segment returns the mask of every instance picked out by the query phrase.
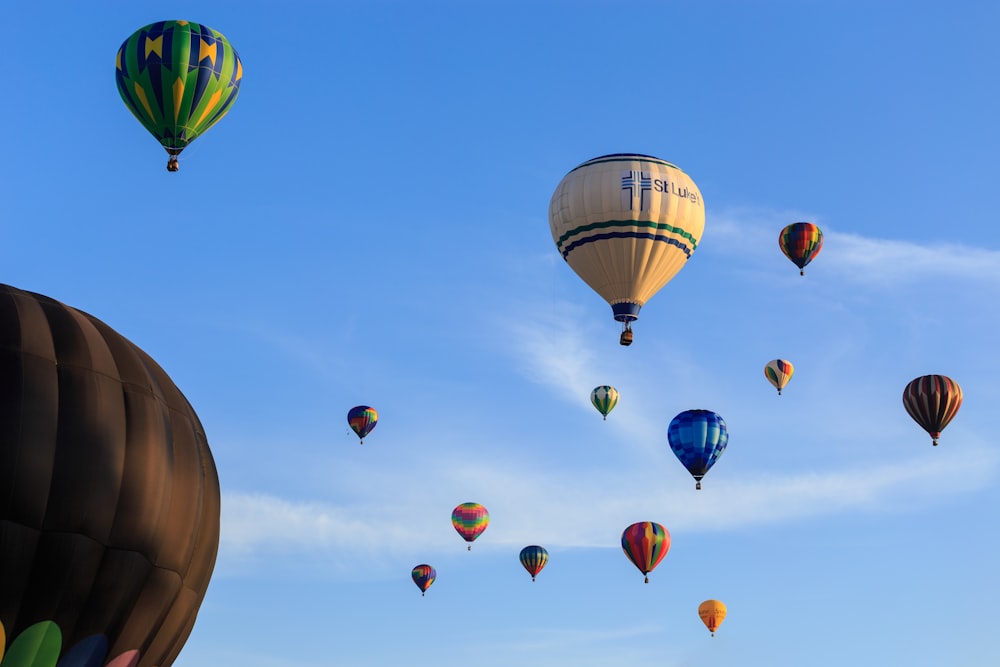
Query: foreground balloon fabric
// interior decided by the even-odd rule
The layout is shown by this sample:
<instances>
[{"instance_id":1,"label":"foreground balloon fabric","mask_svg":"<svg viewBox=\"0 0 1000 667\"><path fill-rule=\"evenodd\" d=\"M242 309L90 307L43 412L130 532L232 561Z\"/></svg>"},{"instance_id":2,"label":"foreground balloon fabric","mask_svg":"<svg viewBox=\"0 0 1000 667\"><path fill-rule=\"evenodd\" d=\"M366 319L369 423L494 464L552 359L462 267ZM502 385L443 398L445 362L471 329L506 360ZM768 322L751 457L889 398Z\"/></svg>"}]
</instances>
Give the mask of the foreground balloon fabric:
<instances>
[{"instance_id":1,"label":"foreground balloon fabric","mask_svg":"<svg viewBox=\"0 0 1000 667\"><path fill-rule=\"evenodd\" d=\"M637 154L612 154L589 160L570 171L557 186L549 205L550 230L558 250L573 270L594 290L611 305L614 319L623 325L621 343L626 346L632 342L631 322L637 319L642 306L681 270L698 246L705 225L705 210L701 194L694 182L679 168L658 158Z\"/></svg>"},{"instance_id":2,"label":"foreground balloon fabric","mask_svg":"<svg viewBox=\"0 0 1000 667\"><path fill-rule=\"evenodd\" d=\"M908 414L932 437L932 444L936 446L941 433L954 417L961 406L963 398L962 390L958 383L945 375L927 375L912 380L905 388L903 394L903 403Z\"/></svg>"},{"instance_id":3,"label":"foreground balloon fabric","mask_svg":"<svg viewBox=\"0 0 1000 667\"><path fill-rule=\"evenodd\" d=\"M544 568L548 561L548 553L545 548L537 545L531 545L523 548L519 554L519 558L522 565L531 576L533 582L538 573Z\"/></svg>"},{"instance_id":4,"label":"foreground balloon fabric","mask_svg":"<svg viewBox=\"0 0 1000 667\"><path fill-rule=\"evenodd\" d=\"M779 246L784 254L800 269L800 275L804 275L804 267L810 263L819 253L823 244L823 233L815 224L808 222L797 222L784 227L779 236Z\"/></svg>"},{"instance_id":5,"label":"foreground balloon fabric","mask_svg":"<svg viewBox=\"0 0 1000 667\"><path fill-rule=\"evenodd\" d=\"M623 551L629 559L645 576L645 583L649 582L648 573L655 569L668 552L671 545L670 534L662 524L645 521L632 524L623 531L621 540Z\"/></svg>"},{"instance_id":6,"label":"foreground balloon fabric","mask_svg":"<svg viewBox=\"0 0 1000 667\"><path fill-rule=\"evenodd\" d=\"M781 359L776 359L767 363L764 369L765 376L772 385L777 389L777 393L781 395L782 390L787 384L791 378L794 372L794 365L789 361Z\"/></svg>"},{"instance_id":7,"label":"foreground balloon fabric","mask_svg":"<svg viewBox=\"0 0 1000 667\"><path fill-rule=\"evenodd\" d=\"M452 523L455 529L464 540L470 543L467 549L471 550L471 543L481 535L487 527L490 519L489 514L485 507L478 503L468 502L457 506L452 513Z\"/></svg>"},{"instance_id":8,"label":"foreground balloon fabric","mask_svg":"<svg viewBox=\"0 0 1000 667\"><path fill-rule=\"evenodd\" d=\"M431 566L427 564L421 564L416 566L412 569L411 576L414 582L421 591L423 596L436 579L437 574L435 569Z\"/></svg>"},{"instance_id":9,"label":"foreground balloon fabric","mask_svg":"<svg viewBox=\"0 0 1000 667\"><path fill-rule=\"evenodd\" d=\"M362 405L351 408L348 413L347 418L350 427L356 434L359 438L361 444L363 444L363 440L374 428L378 421L378 414L376 410L369 406Z\"/></svg>"},{"instance_id":10,"label":"foreground balloon fabric","mask_svg":"<svg viewBox=\"0 0 1000 667\"><path fill-rule=\"evenodd\" d=\"M613 386L599 386L594 389L591 394L591 401L594 406L603 416L605 421L607 416L614 408L617 404L619 399L619 393Z\"/></svg>"},{"instance_id":11,"label":"foreground balloon fabric","mask_svg":"<svg viewBox=\"0 0 1000 667\"><path fill-rule=\"evenodd\" d=\"M718 600L711 599L703 602L699 605L698 612L700 618L713 636L716 631L726 617L727 611L725 604Z\"/></svg>"},{"instance_id":12,"label":"foreground balloon fabric","mask_svg":"<svg viewBox=\"0 0 1000 667\"><path fill-rule=\"evenodd\" d=\"M0 285L0 527L0 627L7 654L2 665L54 665L57 656L61 666L110 664L167 667L173 663L192 629L214 567L219 541L220 495L217 471L201 424L192 407L164 371L140 349L98 319L41 295Z\"/></svg>"},{"instance_id":13,"label":"foreground balloon fabric","mask_svg":"<svg viewBox=\"0 0 1000 667\"><path fill-rule=\"evenodd\" d=\"M222 34L206 26L186 21L172 20L153 23L137 30L121 45L116 58L116 79L118 90L127 107L145 128L157 139L170 155L168 169L175 172L179 168L177 157L185 147L205 132L226 114L238 95L243 74L241 61L237 53Z\"/></svg>"},{"instance_id":14,"label":"foreground balloon fabric","mask_svg":"<svg viewBox=\"0 0 1000 667\"><path fill-rule=\"evenodd\" d=\"M680 413L672 420L668 428L668 442L675 455L696 480L696 489L701 489L701 481L724 451L728 443L728 432L726 424L721 416L712 411L696 409Z\"/></svg>"}]
</instances>

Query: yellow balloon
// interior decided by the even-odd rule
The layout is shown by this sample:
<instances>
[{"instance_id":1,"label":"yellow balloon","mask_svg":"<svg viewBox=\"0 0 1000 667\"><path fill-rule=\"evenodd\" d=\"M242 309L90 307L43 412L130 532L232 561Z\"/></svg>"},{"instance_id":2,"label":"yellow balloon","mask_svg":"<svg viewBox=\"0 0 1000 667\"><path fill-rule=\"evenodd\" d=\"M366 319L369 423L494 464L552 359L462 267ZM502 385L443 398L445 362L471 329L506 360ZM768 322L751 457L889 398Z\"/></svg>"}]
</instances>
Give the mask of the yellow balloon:
<instances>
[{"instance_id":1,"label":"yellow balloon","mask_svg":"<svg viewBox=\"0 0 1000 667\"><path fill-rule=\"evenodd\" d=\"M700 604L698 610L699 616L714 637L714 633L726 617L727 611L725 604L718 600L711 599L705 601Z\"/></svg>"},{"instance_id":2,"label":"yellow balloon","mask_svg":"<svg viewBox=\"0 0 1000 667\"><path fill-rule=\"evenodd\" d=\"M612 154L592 159L571 170L557 186L550 203L549 218L551 232L558 249L571 268L593 289L612 306L614 319L623 323L622 345L631 343L631 322L637 319L640 308L682 269L700 241L705 224L705 211L702 196L692 179L676 166L654 157L635 154Z\"/></svg>"}]
</instances>

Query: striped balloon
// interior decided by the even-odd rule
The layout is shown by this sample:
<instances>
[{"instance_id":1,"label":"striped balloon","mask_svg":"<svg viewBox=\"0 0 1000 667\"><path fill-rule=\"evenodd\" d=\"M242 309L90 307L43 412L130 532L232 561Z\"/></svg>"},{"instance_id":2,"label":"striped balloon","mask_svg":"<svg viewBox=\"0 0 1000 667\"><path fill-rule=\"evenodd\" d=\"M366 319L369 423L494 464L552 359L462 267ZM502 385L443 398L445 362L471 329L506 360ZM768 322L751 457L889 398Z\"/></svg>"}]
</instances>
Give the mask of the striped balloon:
<instances>
[{"instance_id":1,"label":"striped balloon","mask_svg":"<svg viewBox=\"0 0 1000 667\"><path fill-rule=\"evenodd\" d=\"M804 275L804 267L810 263L819 253L823 244L823 233L817 225L809 222L796 222L784 227L779 236L779 245L782 251L800 270L800 275Z\"/></svg>"},{"instance_id":2,"label":"striped balloon","mask_svg":"<svg viewBox=\"0 0 1000 667\"><path fill-rule=\"evenodd\" d=\"M239 56L224 36L210 27L191 22L170 20L154 23L140 28L121 45L116 58L116 81L119 93L128 108L144 127L158 140L171 156L167 166L170 171L178 171L176 156L189 144L203 134L226 114L238 95L243 75L242 65Z\"/></svg>"},{"instance_id":3,"label":"striped balloon","mask_svg":"<svg viewBox=\"0 0 1000 667\"><path fill-rule=\"evenodd\" d=\"M436 579L436 569L427 564L421 564L414 567L411 573L411 576L414 582L422 592L422 597L427 589L433 584Z\"/></svg>"},{"instance_id":4,"label":"striped balloon","mask_svg":"<svg viewBox=\"0 0 1000 667\"><path fill-rule=\"evenodd\" d=\"M378 414L376 410L369 406L362 405L351 408L348 413L347 419L351 429L358 435L361 444L363 444L363 439L373 430L377 423L378 419Z\"/></svg>"},{"instance_id":5,"label":"striped balloon","mask_svg":"<svg viewBox=\"0 0 1000 667\"><path fill-rule=\"evenodd\" d=\"M781 359L776 359L767 363L764 369L765 376L772 385L776 388L779 395L794 373L794 365L789 361Z\"/></svg>"},{"instance_id":6,"label":"striped balloon","mask_svg":"<svg viewBox=\"0 0 1000 667\"><path fill-rule=\"evenodd\" d=\"M671 422L668 428L668 442L675 455L696 480L696 489L701 489L701 480L725 450L728 443L728 432L726 424L722 417L716 413L708 410L688 410L677 415Z\"/></svg>"},{"instance_id":7,"label":"striped balloon","mask_svg":"<svg viewBox=\"0 0 1000 667\"><path fill-rule=\"evenodd\" d=\"M591 401L595 408L604 416L604 420L617 404L619 399L619 393L613 386L598 386L592 392L591 397Z\"/></svg>"},{"instance_id":8,"label":"striped balloon","mask_svg":"<svg viewBox=\"0 0 1000 667\"><path fill-rule=\"evenodd\" d=\"M670 534L662 524L646 521L632 524L623 532L621 540L623 550L628 559L645 575L645 583L649 582L648 575L663 559L669 550L671 543Z\"/></svg>"},{"instance_id":9,"label":"striped balloon","mask_svg":"<svg viewBox=\"0 0 1000 667\"><path fill-rule=\"evenodd\" d=\"M906 386L902 397L904 406L909 415L932 437L932 444L936 446L942 430L947 426L957 413L962 403L963 397L962 390L958 383L946 376L940 375L928 375L914 379Z\"/></svg>"},{"instance_id":10,"label":"striped balloon","mask_svg":"<svg viewBox=\"0 0 1000 667\"><path fill-rule=\"evenodd\" d=\"M471 543L481 535L488 526L490 517L486 508L479 503L469 502L458 505L452 512L452 522L455 529L469 544L468 549L471 550Z\"/></svg>"},{"instance_id":11,"label":"striped balloon","mask_svg":"<svg viewBox=\"0 0 1000 667\"><path fill-rule=\"evenodd\" d=\"M537 574L544 568L548 561L548 551L544 547L533 545L524 547L521 551L519 556L521 564L528 572L531 576L533 582Z\"/></svg>"}]
</instances>

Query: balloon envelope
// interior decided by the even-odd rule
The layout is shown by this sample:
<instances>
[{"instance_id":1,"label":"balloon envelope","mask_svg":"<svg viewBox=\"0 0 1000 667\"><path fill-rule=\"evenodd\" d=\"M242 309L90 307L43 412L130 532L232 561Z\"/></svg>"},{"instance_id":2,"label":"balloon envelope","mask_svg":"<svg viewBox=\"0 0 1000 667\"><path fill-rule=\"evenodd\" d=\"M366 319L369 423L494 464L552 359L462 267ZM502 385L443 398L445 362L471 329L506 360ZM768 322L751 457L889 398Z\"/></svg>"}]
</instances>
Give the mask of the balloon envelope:
<instances>
[{"instance_id":1,"label":"balloon envelope","mask_svg":"<svg viewBox=\"0 0 1000 667\"><path fill-rule=\"evenodd\" d=\"M361 443L363 444L363 439L373 430L377 423L378 419L378 413L373 407L361 405L351 408L348 413L347 418L350 427L358 436Z\"/></svg>"},{"instance_id":2,"label":"balloon envelope","mask_svg":"<svg viewBox=\"0 0 1000 667\"><path fill-rule=\"evenodd\" d=\"M436 570L431 566L427 564L421 564L416 566L412 569L411 576L414 582L420 590L424 593L436 579Z\"/></svg>"},{"instance_id":3,"label":"balloon envelope","mask_svg":"<svg viewBox=\"0 0 1000 667\"><path fill-rule=\"evenodd\" d=\"M623 531L621 542L624 553L635 566L645 575L652 571L663 559L669 550L671 543L670 533L661 524L647 521L632 524ZM648 584L648 575L645 580Z\"/></svg>"},{"instance_id":4,"label":"balloon envelope","mask_svg":"<svg viewBox=\"0 0 1000 667\"><path fill-rule=\"evenodd\" d=\"M958 383L944 375L927 375L912 380L905 388L903 394L903 404L909 415L931 436L933 445L937 445L941 432L952 420L961 406L963 398L962 390Z\"/></svg>"},{"instance_id":5,"label":"balloon envelope","mask_svg":"<svg viewBox=\"0 0 1000 667\"><path fill-rule=\"evenodd\" d=\"M545 548L537 545L531 545L523 548L520 553L519 558L522 565L531 576L533 582L539 572L544 568L548 561L548 553Z\"/></svg>"},{"instance_id":6,"label":"balloon envelope","mask_svg":"<svg viewBox=\"0 0 1000 667\"><path fill-rule=\"evenodd\" d=\"M162 368L138 347L94 317L49 298L7 286L0 286L0 609L0 625L9 653L3 664L56 664L52 662L19 662L13 656L22 653L62 655L60 664L123 664L133 656L141 667L172 665L191 631L214 568L219 541L220 495L217 472L202 425L190 404Z\"/></svg>"},{"instance_id":7,"label":"balloon envelope","mask_svg":"<svg viewBox=\"0 0 1000 667\"><path fill-rule=\"evenodd\" d=\"M641 307L680 271L698 246L705 225L705 211L701 194L694 182L679 167L654 157L636 154L612 154L589 160L570 171L557 186L549 205L550 231L558 250L573 270L594 290L611 305L614 319L627 324L637 319Z\"/></svg>"},{"instance_id":8,"label":"balloon envelope","mask_svg":"<svg viewBox=\"0 0 1000 667\"><path fill-rule=\"evenodd\" d=\"M701 481L724 451L728 443L728 432L726 424L721 416L712 411L696 409L680 413L672 420L668 428L668 442L675 455L696 480L696 488L701 489Z\"/></svg>"},{"instance_id":9,"label":"balloon envelope","mask_svg":"<svg viewBox=\"0 0 1000 667\"><path fill-rule=\"evenodd\" d=\"M171 155L176 155L221 119L228 111L238 95L243 73L240 57L221 33L201 24L185 21L171 20L157 22L140 28L121 45L116 58L116 79L118 91L129 110Z\"/></svg>"},{"instance_id":10,"label":"balloon envelope","mask_svg":"<svg viewBox=\"0 0 1000 667\"><path fill-rule=\"evenodd\" d=\"M599 386L594 389L591 394L591 401L595 408L604 416L605 420L607 416L616 406L619 399L619 393L613 386Z\"/></svg>"},{"instance_id":11,"label":"balloon envelope","mask_svg":"<svg viewBox=\"0 0 1000 667\"><path fill-rule=\"evenodd\" d=\"M452 512L452 522L455 529L463 539L470 543L469 548L471 550L471 543L483 533L489 524L489 514L485 507L479 503L469 502L458 505Z\"/></svg>"},{"instance_id":12,"label":"balloon envelope","mask_svg":"<svg viewBox=\"0 0 1000 667\"><path fill-rule=\"evenodd\" d=\"M705 600L699 605L698 612L701 619L714 637L715 632L726 617L727 611L725 604L718 600Z\"/></svg>"},{"instance_id":13,"label":"balloon envelope","mask_svg":"<svg viewBox=\"0 0 1000 667\"><path fill-rule=\"evenodd\" d=\"M784 227L779 236L779 246L784 254L800 269L800 275L805 275L803 270L819 253L823 244L823 234L819 227L809 222L797 222Z\"/></svg>"},{"instance_id":14,"label":"balloon envelope","mask_svg":"<svg viewBox=\"0 0 1000 667\"><path fill-rule=\"evenodd\" d=\"M765 376L772 385L776 388L779 395L791 378L794 372L794 365L789 361L781 359L776 359L767 363L764 369Z\"/></svg>"}]
</instances>

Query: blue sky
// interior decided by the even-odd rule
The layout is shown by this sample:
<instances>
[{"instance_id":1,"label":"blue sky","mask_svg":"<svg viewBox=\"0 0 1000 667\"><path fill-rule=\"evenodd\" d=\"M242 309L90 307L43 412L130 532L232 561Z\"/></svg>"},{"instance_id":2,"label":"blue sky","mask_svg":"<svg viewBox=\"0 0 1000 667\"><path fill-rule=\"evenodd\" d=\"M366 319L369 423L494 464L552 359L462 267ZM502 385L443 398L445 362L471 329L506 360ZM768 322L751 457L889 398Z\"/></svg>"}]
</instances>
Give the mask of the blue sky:
<instances>
[{"instance_id":1,"label":"blue sky","mask_svg":"<svg viewBox=\"0 0 1000 667\"><path fill-rule=\"evenodd\" d=\"M5 205L4 282L53 297L100 317L156 358L191 401L207 429L223 488L222 542L213 581L178 667L236 664L251 667L507 666L523 662L565 667L652 662L666 666L992 665L1000 651L991 601L998 589L1000 455L991 436L997 403L1000 237L995 221L1000 9L987 3L827 0L677 3L553 2L242 2L18 4L9 13L5 148L0 189ZM599 154L634 151L658 156L682 167L700 187L708 210L704 237L690 263L643 309L632 348L621 348L609 307L577 278L556 251L546 223L549 198L566 171ZM136 27L171 17L206 23L229 37L246 67L241 95L226 118L183 153L178 175L165 172L165 153L127 111L114 88L113 54ZM698 492L665 443L669 419L691 407L716 410L729 424L730 446ZM909 379L944 373L961 383L966 401L937 448L903 410L900 396ZM673 533L673 547L647 586L619 548L621 530L638 520L660 521ZM814 220L825 232L825 249L802 278L776 247L779 229L796 220ZM467 500L486 504L493 522L469 553L450 525L451 508ZM347 427L346 411L357 403L376 406L382 419L362 447ZM780 399L762 375L763 365L775 356L793 360L797 373ZM707 597L726 601L730 616L711 639L695 613ZM546 545L551 561L533 584L516 559L526 544ZM588 402L592 387L616 385L622 401L605 423ZM434 564L439 578L423 598L408 576L414 564Z\"/></svg>"}]
</instances>

